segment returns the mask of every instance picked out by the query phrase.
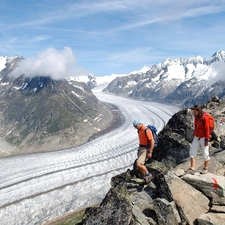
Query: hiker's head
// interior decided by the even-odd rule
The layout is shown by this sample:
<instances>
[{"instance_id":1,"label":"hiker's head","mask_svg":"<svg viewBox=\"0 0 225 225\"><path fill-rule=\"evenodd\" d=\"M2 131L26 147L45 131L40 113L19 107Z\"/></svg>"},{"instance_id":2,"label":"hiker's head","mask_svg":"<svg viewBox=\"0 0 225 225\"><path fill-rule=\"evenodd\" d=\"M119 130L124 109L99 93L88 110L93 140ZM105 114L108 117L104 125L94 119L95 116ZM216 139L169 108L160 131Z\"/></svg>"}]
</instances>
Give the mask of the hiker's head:
<instances>
[{"instance_id":1,"label":"hiker's head","mask_svg":"<svg viewBox=\"0 0 225 225\"><path fill-rule=\"evenodd\" d=\"M137 119L136 118L133 122L133 126L138 129L138 126L142 123Z\"/></svg>"},{"instance_id":2,"label":"hiker's head","mask_svg":"<svg viewBox=\"0 0 225 225\"><path fill-rule=\"evenodd\" d=\"M203 112L201 107L199 105L195 105L190 109L192 109L195 117L202 117L203 116Z\"/></svg>"}]
</instances>

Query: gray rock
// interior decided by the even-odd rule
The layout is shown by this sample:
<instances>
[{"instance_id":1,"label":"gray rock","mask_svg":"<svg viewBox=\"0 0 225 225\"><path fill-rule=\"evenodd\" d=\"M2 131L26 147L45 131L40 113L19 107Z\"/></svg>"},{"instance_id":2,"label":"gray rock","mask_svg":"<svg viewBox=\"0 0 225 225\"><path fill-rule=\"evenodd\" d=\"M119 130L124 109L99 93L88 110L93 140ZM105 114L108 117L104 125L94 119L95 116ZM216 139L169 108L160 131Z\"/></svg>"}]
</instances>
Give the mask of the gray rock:
<instances>
[{"instance_id":1,"label":"gray rock","mask_svg":"<svg viewBox=\"0 0 225 225\"><path fill-rule=\"evenodd\" d=\"M149 223L146 217L139 207L135 206L133 206L132 209L133 219L135 223L135 224L148 225L149 225Z\"/></svg>"},{"instance_id":2,"label":"gray rock","mask_svg":"<svg viewBox=\"0 0 225 225\"><path fill-rule=\"evenodd\" d=\"M211 198L216 196L221 197L225 197L225 177L223 176L219 176L211 173L205 174L203 175L199 173L195 173L195 175L193 175L187 174L182 177L183 180L188 183L192 186L204 193L207 197Z\"/></svg>"},{"instance_id":3,"label":"gray rock","mask_svg":"<svg viewBox=\"0 0 225 225\"><path fill-rule=\"evenodd\" d=\"M166 199L162 198L158 198L154 200L155 210L157 215L158 221L159 224L164 225L178 225L182 222L181 221L178 210L177 210L175 202L168 202Z\"/></svg>"},{"instance_id":4,"label":"gray rock","mask_svg":"<svg viewBox=\"0 0 225 225\"><path fill-rule=\"evenodd\" d=\"M209 199L199 191L178 177L177 177L173 174L169 172L165 177L166 184L168 187L168 189L171 194L171 196L175 202L179 207L186 219L189 224L193 224L196 218L205 213L209 210Z\"/></svg>"},{"instance_id":5,"label":"gray rock","mask_svg":"<svg viewBox=\"0 0 225 225\"><path fill-rule=\"evenodd\" d=\"M206 213L208 214L204 214L200 216L197 220L199 225L225 225L225 214L223 213L215 214L217 213Z\"/></svg>"},{"instance_id":6,"label":"gray rock","mask_svg":"<svg viewBox=\"0 0 225 225\"><path fill-rule=\"evenodd\" d=\"M99 207L88 208L85 213L84 220L83 218L82 224L85 225L92 225L107 224L111 224L126 225L130 224L132 217L132 206L129 200L129 196L127 195L126 188L122 185L120 185L115 188L111 188L107 195Z\"/></svg>"},{"instance_id":7,"label":"gray rock","mask_svg":"<svg viewBox=\"0 0 225 225\"><path fill-rule=\"evenodd\" d=\"M213 205L210 210L210 212L213 212L216 213L214 212L219 213L225 213L225 206L223 206Z\"/></svg>"},{"instance_id":8,"label":"gray rock","mask_svg":"<svg viewBox=\"0 0 225 225\"><path fill-rule=\"evenodd\" d=\"M218 196L214 196L212 200L212 204L214 205L225 206L225 199L223 196L222 198Z\"/></svg>"}]
</instances>

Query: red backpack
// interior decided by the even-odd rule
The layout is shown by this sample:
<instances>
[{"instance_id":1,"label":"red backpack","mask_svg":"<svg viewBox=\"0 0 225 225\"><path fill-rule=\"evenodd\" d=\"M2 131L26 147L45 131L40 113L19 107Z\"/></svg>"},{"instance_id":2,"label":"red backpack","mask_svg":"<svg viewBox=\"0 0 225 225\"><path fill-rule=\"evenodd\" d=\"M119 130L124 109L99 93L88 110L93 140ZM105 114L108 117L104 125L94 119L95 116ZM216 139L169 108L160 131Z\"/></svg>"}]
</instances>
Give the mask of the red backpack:
<instances>
[{"instance_id":1,"label":"red backpack","mask_svg":"<svg viewBox=\"0 0 225 225\"><path fill-rule=\"evenodd\" d=\"M214 118L211 114L207 113L205 115L207 116L209 123L210 133L211 135L214 129Z\"/></svg>"}]
</instances>

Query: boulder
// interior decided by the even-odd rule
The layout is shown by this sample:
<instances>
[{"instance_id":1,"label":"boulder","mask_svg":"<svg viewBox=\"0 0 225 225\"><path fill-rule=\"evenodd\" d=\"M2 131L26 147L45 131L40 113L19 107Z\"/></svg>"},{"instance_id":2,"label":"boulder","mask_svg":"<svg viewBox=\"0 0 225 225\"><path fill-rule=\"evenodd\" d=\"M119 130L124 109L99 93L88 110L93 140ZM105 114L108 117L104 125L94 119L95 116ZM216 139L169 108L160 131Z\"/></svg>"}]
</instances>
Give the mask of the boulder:
<instances>
[{"instance_id":1,"label":"boulder","mask_svg":"<svg viewBox=\"0 0 225 225\"><path fill-rule=\"evenodd\" d=\"M206 213L208 214L204 214L197 219L198 223L198 225L225 225L225 213L220 214L212 213Z\"/></svg>"},{"instance_id":2,"label":"boulder","mask_svg":"<svg viewBox=\"0 0 225 225\"><path fill-rule=\"evenodd\" d=\"M166 183L163 184L168 186L168 190L167 193L171 194L170 198L172 198L182 212L182 214L186 217L182 219L185 219L188 223L189 224L193 224L196 219L197 218L204 213L208 212L209 208L209 199L199 191L187 183L185 182L180 178L176 176L173 173L169 172L167 173L169 174L165 175L165 179ZM165 188L162 189L165 190Z\"/></svg>"},{"instance_id":3,"label":"boulder","mask_svg":"<svg viewBox=\"0 0 225 225\"><path fill-rule=\"evenodd\" d=\"M159 224L164 225L178 225L181 223L181 219L179 215L179 213L176 207L176 205L174 201L172 202L168 202L166 199L162 198L158 198L154 200L154 204L157 217L158 221Z\"/></svg>"},{"instance_id":4,"label":"boulder","mask_svg":"<svg viewBox=\"0 0 225 225\"><path fill-rule=\"evenodd\" d=\"M204 193L208 198L212 198L215 196L221 197L225 197L225 177L223 176L219 176L215 174L211 173L205 174L203 175L197 172L195 175L192 175L188 174L183 176L182 179L189 184Z\"/></svg>"}]
</instances>

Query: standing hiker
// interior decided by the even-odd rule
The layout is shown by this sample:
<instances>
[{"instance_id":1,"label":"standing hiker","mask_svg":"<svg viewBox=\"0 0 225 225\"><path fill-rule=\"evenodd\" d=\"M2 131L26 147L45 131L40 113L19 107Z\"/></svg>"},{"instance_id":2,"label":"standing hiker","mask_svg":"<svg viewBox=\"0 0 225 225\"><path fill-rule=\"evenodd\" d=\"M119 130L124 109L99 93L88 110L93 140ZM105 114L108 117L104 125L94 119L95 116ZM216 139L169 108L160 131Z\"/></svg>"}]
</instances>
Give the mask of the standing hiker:
<instances>
[{"instance_id":1,"label":"standing hiker","mask_svg":"<svg viewBox=\"0 0 225 225\"><path fill-rule=\"evenodd\" d=\"M193 111L194 117L195 117L194 122L194 136L189 153L190 154L191 166L186 172L192 174L196 173L195 172L195 165L196 157L199 147L201 148L203 159L204 157L204 167L201 173L205 175L208 171L208 166L210 158L209 155L209 149L210 131L209 122L205 111L204 113L202 109L200 106L196 105L190 109L194 110Z\"/></svg>"},{"instance_id":2,"label":"standing hiker","mask_svg":"<svg viewBox=\"0 0 225 225\"><path fill-rule=\"evenodd\" d=\"M153 150L154 146L154 139L151 130L149 129L145 126L138 120L134 120L133 122L133 126L137 129L138 132L139 142L138 157L136 161L136 165L138 170L146 181L148 183L150 182L153 177L147 169L145 165L144 165L147 160L152 157Z\"/></svg>"}]
</instances>

